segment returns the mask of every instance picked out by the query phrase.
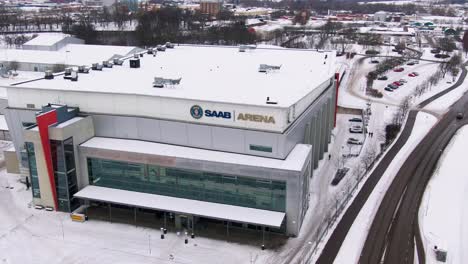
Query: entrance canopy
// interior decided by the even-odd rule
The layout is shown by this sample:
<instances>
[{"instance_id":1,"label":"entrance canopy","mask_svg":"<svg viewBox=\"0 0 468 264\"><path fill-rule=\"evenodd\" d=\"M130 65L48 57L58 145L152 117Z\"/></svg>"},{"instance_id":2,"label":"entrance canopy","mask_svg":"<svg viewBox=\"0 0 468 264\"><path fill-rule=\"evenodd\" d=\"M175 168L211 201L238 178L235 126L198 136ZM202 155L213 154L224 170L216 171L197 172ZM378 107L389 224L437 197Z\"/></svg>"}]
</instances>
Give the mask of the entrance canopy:
<instances>
[{"instance_id":1,"label":"entrance canopy","mask_svg":"<svg viewBox=\"0 0 468 264\"><path fill-rule=\"evenodd\" d=\"M95 186L90 185L84 188L73 196L76 198L117 204L149 209L178 213L198 216L215 219L265 226L279 228L281 225L285 216L285 213L223 204L165 196L124 190Z\"/></svg>"}]
</instances>

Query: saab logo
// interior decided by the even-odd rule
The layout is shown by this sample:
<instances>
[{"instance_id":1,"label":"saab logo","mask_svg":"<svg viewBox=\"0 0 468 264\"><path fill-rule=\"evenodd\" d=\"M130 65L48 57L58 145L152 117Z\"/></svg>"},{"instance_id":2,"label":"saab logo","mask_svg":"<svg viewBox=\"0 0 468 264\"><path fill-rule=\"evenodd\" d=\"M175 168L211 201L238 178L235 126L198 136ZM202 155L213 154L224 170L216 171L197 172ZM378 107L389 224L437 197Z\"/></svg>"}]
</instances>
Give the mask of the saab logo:
<instances>
[{"instance_id":1,"label":"saab logo","mask_svg":"<svg viewBox=\"0 0 468 264\"><path fill-rule=\"evenodd\" d=\"M275 124L275 120L273 116L268 116L253 114L248 114L240 113L237 118L239 120L257 122L270 123Z\"/></svg>"},{"instance_id":2,"label":"saab logo","mask_svg":"<svg viewBox=\"0 0 468 264\"><path fill-rule=\"evenodd\" d=\"M190 113L192 117L196 119L200 119L203 115L203 110L199 105L195 105L190 108Z\"/></svg>"},{"instance_id":3,"label":"saab logo","mask_svg":"<svg viewBox=\"0 0 468 264\"><path fill-rule=\"evenodd\" d=\"M205 110L205 116L210 117L216 117L220 118L229 119L231 118L231 113L229 112L217 111Z\"/></svg>"},{"instance_id":4,"label":"saab logo","mask_svg":"<svg viewBox=\"0 0 468 264\"><path fill-rule=\"evenodd\" d=\"M198 119L202 118L204 116L203 115L207 117L214 117L218 118L231 119L231 113L229 112L220 111L208 110L203 111L202 107L198 105L195 105L190 108L190 113L193 118Z\"/></svg>"}]
</instances>

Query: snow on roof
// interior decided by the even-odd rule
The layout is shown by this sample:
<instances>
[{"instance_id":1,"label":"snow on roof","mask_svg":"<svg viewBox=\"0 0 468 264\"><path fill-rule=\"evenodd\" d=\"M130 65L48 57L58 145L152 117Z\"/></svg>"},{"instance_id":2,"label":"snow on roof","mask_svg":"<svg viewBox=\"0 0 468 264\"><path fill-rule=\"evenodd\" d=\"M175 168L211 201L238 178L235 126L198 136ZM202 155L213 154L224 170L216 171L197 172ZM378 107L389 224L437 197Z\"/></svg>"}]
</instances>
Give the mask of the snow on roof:
<instances>
[{"instance_id":1,"label":"snow on roof","mask_svg":"<svg viewBox=\"0 0 468 264\"><path fill-rule=\"evenodd\" d=\"M115 66L111 69L106 68L101 72L92 71L88 74L79 74L79 81L73 82L59 78L52 80L39 80L21 84L20 88L30 88L54 90L80 91L106 93L132 94L206 101L256 105L265 106L266 97L280 98L276 107L288 107L294 104L311 92L334 75L335 51L320 52L309 50L258 47L241 53L238 47L214 46L200 46L182 45L162 52L158 52L156 57L145 55L141 60L141 68L137 69L130 68L127 60L123 66ZM180 84L159 89L153 87L154 77L171 78L181 78ZM259 73L260 64L281 66L280 70L274 70L267 73ZM72 50L71 54L81 54Z\"/></svg>"},{"instance_id":2,"label":"snow on roof","mask_svg":"<svg viewBox=\"0 0 468 264\"><path fill-rule=\"evenodd\" d=\"M89 185L73 195L77 198L127 205L135 206L141 208L152 209L178 213L182 213L222 220L228 220L237 222L253 224L280 228L286 213L236 206L209 202L159 195L102 187Z\"/></svg>"},{"instance_id":3,"label":"snow on roof","mask_svg":"<svg viewBox=\"0 0 468 264\"><path fill-rule=\"evenodd\" d=\"M303 167L307 160L308 155L311 149L310 145L297 144L289 154L285 160L278 159L224 152L202 149L165 144L145 141L125 139L97 137L94 137L79 146L85 148L102 149L116 151L136 153L161 156L191 159L196 160L243 165L293 171L302 171Z\"/></svg>"},{"instance_id":4,"label":"snow on roof","mask_svg":"<svg viewBox=\"0 0 468 264\"><path fill-rule=\"evenodd\" d=\"M51 46L64 39L71 36L71 35L59 33L46 33L44 34L40 34L34 38L23 44L26 45L45 46Z\"/></svg>"},{"instance_id":5,"label":"snow on roof","mask_svg":"<svg viewBox=\"0 0 468 264\"><path fill-rule=\"evenodd\" d=\"M95 62L102 62L103 60L107 60L117 54L124 56L138 49L137 47L117 46L89 45L78 44L67 44L65 47L58 51L27 50L17 49L6 49L0 50L0 61L16 61L26 63L49 64L54 64L77 65L75 66L84 65L89 65Z\"/></svg>"}]
</instances>

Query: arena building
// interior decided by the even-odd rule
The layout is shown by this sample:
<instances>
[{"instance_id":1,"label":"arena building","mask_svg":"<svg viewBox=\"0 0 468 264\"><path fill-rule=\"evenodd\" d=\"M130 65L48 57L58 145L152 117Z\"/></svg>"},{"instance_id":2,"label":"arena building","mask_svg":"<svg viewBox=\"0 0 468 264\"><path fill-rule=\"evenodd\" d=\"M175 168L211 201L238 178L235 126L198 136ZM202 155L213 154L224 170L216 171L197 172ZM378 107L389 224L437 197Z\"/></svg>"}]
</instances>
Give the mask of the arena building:
<instances>
[{"instance_id":1,"label":"arena building","mask_svg":"<svg viewBox=\"0 0 468 264\"><path fill-rule=\"evenodd\" d=\"M123 64L86 73L59 74L51 77L19 83L7 87L8 105L5 114L18 157L23 153L27 157L32 186L34 204L52 207L57 210L71 212L82 205L105 204L112 206L127 207L162 212L166 221L166 212L177 228L190 228L202 221L221 221L235 226L261 228L294 236L298 234L309 205L309 181L319 161L327 150L335 120L337 85L335 79L335 52L246 46L234 47L179 45L172 48L169 44L165 51L150 50L123 58Z\"/></svg>"}]
</instances>

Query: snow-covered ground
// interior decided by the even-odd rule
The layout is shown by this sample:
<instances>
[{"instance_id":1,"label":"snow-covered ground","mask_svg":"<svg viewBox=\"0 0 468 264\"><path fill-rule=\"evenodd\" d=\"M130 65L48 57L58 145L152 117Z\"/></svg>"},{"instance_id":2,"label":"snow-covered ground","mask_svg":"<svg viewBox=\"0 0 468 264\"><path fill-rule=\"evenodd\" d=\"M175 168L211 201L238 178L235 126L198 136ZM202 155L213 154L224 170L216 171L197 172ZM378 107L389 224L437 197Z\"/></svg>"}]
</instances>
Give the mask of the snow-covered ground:
<instances>
[{"instance_id":1,"label":"snow-covered ground","mask_svg":"<svg viewBox=\"0 0 468 264\"><path fill-rule=\"evenodd\" d=\"M414 126L415 128L404 147L401 150L394 158L387 171L383 174L381 179L369 197L366 203L355 220L335 260L334 264L340 264L357 263L365 240L367 236L367 230L369 229L378 207L393 179L401 166L411 152L436 122L436 118L426 113L419 113Z\"/></svg>"},{"instance_id":2,"label":"snow-covered ground","mask_svg":"<svg viewBox=\"0 0 468 264\"><path fill-rule=\"evenodd\" d=\"M468 263L468 205L466 202L468 199L468 177L465 176L468 169L468 164L466 161L466 150L468 147L468 126L464 126L458 131L445 150L438 164L438 166L427 187L419 211L419 220L426 256L426 263L441 263L435 260L434 246L448 251L446 263Z\"/></svg>"}]
</instances>

